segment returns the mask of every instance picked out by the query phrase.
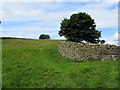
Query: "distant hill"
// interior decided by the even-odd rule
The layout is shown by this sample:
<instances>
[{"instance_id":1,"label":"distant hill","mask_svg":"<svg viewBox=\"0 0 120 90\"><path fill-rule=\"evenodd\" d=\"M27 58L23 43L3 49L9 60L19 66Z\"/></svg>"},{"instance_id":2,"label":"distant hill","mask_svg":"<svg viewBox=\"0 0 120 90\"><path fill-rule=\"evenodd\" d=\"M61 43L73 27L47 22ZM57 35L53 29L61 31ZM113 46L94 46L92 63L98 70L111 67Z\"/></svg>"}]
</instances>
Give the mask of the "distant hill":
<instances>
[{"instance_id":1,"label":"distant hill","mask_svg":"<svg viewBox=\"0 0 120 90\"><path fill-rule=\"evenodd\" d=\"M31 39L29 38L24 38L12 37L0 37L0 39Z\"/></svg>"},{"instance_id":2,"label":"distant hill","mask_svg":"<svg viewBox=\"0 0 120 90\"><path fill-rule=\"evenodd\" d=\"M45 40L46 39L18 38L18 37L0 37L0 39L27 39L27 40ZM66 40L62 40L62 39L51 39L51 40L62 40L62 41L66 41ZM46 40L47 40L47 39Z\"/></svg>"}]
</instances>

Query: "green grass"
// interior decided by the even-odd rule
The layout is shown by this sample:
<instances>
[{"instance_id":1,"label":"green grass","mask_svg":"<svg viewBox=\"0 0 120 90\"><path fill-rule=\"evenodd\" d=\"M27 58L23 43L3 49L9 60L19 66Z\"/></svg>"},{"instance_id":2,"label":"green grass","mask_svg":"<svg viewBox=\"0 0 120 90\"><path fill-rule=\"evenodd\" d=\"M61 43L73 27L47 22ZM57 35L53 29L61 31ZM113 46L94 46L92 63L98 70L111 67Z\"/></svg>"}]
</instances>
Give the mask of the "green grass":
<instances>
[{"instance_id":1,"label":"green grass","mask_svg":"<svg viewBox=\"0 0 120 90\"><path fill-rule=\"evenodd\" d=\"M2 51L3 49L2 56L2 87L5 88L118 88L118 83L120 79L120 77L118 77L118 61L111 61L113 60L107 61L100 61L78 62L74 62L59 55L58 50L58 41L56 40L31 40L13 39L4 39L2 42Z\"/></svg>"}]
</instances>

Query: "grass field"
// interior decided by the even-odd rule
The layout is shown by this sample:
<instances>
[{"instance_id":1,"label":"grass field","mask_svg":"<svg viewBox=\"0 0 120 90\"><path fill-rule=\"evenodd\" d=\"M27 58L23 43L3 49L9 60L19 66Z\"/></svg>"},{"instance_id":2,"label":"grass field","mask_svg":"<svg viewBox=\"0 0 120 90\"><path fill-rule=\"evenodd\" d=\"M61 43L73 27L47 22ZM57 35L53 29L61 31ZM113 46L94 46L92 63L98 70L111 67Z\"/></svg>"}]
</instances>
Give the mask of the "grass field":
<instances>
[{"instance_id":1,"label":"grass field","mask_svg":"<svg viewBox=\"0 0 120 90\"><path fill-rule=\"evenodd\" d=\"M120 79L120 77L118 77L118 61L98 61L80 62L73 62L59 55L57 46L59 41L55 40L32 40L12 39L4 39L2 42L2 87L5 88L118 88L118 83Z\"/></svg>"}]
</instances>

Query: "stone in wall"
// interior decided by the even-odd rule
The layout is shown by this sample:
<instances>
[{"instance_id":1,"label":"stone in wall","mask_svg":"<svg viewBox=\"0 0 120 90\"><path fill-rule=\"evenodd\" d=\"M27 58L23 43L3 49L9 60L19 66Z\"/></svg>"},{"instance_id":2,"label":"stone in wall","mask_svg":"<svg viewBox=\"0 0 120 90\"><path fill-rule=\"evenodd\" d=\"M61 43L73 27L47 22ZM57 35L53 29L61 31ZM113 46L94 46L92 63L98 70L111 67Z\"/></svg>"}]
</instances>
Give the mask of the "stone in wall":
<instances>
[{"instance_id":1,"label":"stone in wall","mask_svg":"<svg viewBox=\"0 0 120 90\"><path fill-rule=\"evenodd\" d=\"M96 60L115 60L119 59L120 53L120 46L111 45L105 44L88 44L76 43L72 42L60 41L59 44L58 48L59 48L58 50L60 54L64 56L66 58L72 59L77 61L81 61Z\"/></svg>"}]
</instances>

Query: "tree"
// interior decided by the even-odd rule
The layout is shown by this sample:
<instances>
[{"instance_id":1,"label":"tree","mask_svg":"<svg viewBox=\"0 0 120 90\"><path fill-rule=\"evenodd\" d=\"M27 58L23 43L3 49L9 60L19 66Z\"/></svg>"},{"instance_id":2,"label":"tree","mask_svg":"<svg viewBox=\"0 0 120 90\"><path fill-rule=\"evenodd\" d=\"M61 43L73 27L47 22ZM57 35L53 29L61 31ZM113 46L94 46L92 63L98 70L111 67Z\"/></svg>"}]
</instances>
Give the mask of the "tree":
<instances>
[{"instance_id":1,"label":"tree","mask_svg":"<svg viewBox=\"0 0 120 90\"><path fill-rule=\"evenodd\" d=\"M50 36L49 35L41 34L39 37L39 39L50 39Z\"/></svg>"},{"instance_id":2,"label":"tree","mask_svg":"<svg viewBox=\"0 0 120 90\"><path fill-rule=\"evenodd\" d=\"M70 41L79 42L84 41L92 43L98 43L99 39L100 36L101 38L101 31L96 30L96 26L94 21L95 20L91 18L91 16L83 12L79 12L81 13L73 14L71 15L70 19L65 18L63 21L62 19L62 21L59 33L60 36L65 36L63 37L68 38L66 39Z\"/></svg>"},{"instance_id":3,"label":"tree","mask_svg":"<svg viewBox=\"0 0 120 90\"><path fill-rule=\"evenodd\" d=\"M103 44L105 43L105 40L101 40L100 43Z\"/></svg>"}]
</instances>

